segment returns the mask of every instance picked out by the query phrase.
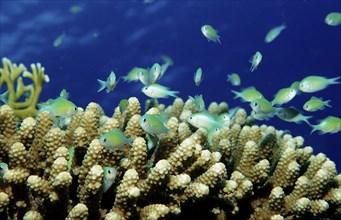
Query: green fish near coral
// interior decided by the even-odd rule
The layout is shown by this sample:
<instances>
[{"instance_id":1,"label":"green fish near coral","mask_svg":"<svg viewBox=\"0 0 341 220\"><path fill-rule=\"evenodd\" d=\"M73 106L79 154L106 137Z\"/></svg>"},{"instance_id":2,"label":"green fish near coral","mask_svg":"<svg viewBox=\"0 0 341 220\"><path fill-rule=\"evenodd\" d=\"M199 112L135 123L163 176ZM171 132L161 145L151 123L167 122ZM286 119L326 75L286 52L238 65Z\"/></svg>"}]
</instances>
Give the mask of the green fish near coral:
<instances>
[{"instance_id":1,"label":"green fish near coral","mask_svg":"<svg viewBox=\"0 0 341 220\"><path fill-rule=\"evenodd\" d=\"M227 76L227 81L228 81L234 86L239 86L241 84L241 80L239 75L236 73L232 73L228 75Z\"/></svg>"},{"instance_id":2,"label":"green fish near coral","mask_svg":"<svg viewBox=\"0 0 341 220\"><path fill-rule=\"evenodd\" d=\"M105 89L106 89L106 93L108 93L112 91L113 91L117 84L119 80L119 78L116 82L116 75L112 70L111 72L106 81L105 81L98 79L96 80L99 82L100 86L97 92L99 92Z\"/></svg>"},{"instance_id":3,"label":"green fish near coral","mask_svg":"<svg viewBox=\"0 0 341 220\"><path fill-rule=\"evenodd\" d=\"M240 98L243 102L251 102L256 99L261 98L264 96L254 87L249 87L244 89L240 92L233 90L231 90L235 95L234 99Z\"/></svg>"},{"instance_id":4,"label":"green fish near coral","mask_svg":"<svg viewBox=\"0 0 341 220\"><path fill-rule=\"evenodd\" d=\"M324 101L320 98L314 97L314 96L303 105L303 109L309 112L314 112L319 110L323 110L325 106L330 107L332 106L328 104L331 100Z\"/></svg>"},{"instance_id":5,"label":"green fish near coral","mask_svg":"<svg viewBox=\"0 0 341 220\"><path fill-rule=\"evenodd\" d=\"M270 102L264 98L258 98L260 99L256 99L251 102L250 105L253 110L257 112L262 112L264 114L273 114L275 111L274 107L272 106L271 102Z\"/></svg>"},{"instance_id":6,"label":"green fish near coral","mask_svg":"<svg viewBox=\"0 0 341 220\"><path fill-rule=\"evenodd\" d=\"M112 185L115 181L115 179L117 175L117 169L113 167L105 166L103 168L104 173L103 180L103 192L105 193Z\"/></svg>"},{"instance_id":7,"label":"green fish near coral","mask_svg":"<svg viewBox=\"0 0 341 220\"><path fill-rule=\"evenodd\" d=\"M68 172L70 172L72 167L73 160L75 151L75 147L73 145L72 147L68 149L68 153L69 153L67 165L68 169Z\"/></svg>"},{"instance_id":8,"label":"green fish near coral","mask_svg":"<svg viewBox=\"0 0 341 220\"><path fill-rule=\"evenodd\" d=\"M275 115L281 119L288 122L294 122L300 124L302 121L310 125L310 122L307 120L311 118L311 116L306 116L301 114L296 108L292 107L288 107L286 108L277 108L275 111Z\"/></svg>"},{"instance_id":9,"label":"green fish near coral","mask_svg":"<svg viewBox=\"0 0 341 220\"><path fill-rule=\"evenodd\" d=\"M201 27L201 31L202 33L208 40L209 41L217 42L221 44L220 37L218 34L218 31L214 29L211 25L204 25Z\"/></svg>"},{"instance_id":10,"label":"green fish near coral","mask_svg":"<svg viewBox=\"0 0 341 220\"><path fill-rule=\"evenodd\" d=\"M160 64L156 63L150 68L148 78L148 85L155 83L161 76L161 69L162 71Z\"/></svg>"},{"instance_id":11,"label":"green fish near coral","mask_svg":"<svg viewBox=\"0 0 341 220\"><path fill-rule=\"evenodd\" d=\"M4 174L8 172L9 168L8 170L8 165L6 163L2 162L0 164L0 181L2 181Z\"/></svg>"},{"instance_id":12,"label":"green fish near coral","mask_svg":"<svg viewBox=\"0 0 341 220\"><path fill-rule=\"evenodd\" d=\"M195 97L194 98L190 96L189 97L189 98L193 103L195 105L196 109L198 112L203 112L201 111L205 110L205 103L203 99L202 95L195 95Z\"/></svg>"},{"instance_id":13,"label":"green fish near coral","mask_svg":"<svg viewBox=\"0 0 341 220\"><path fill-rule=\"evenodd\" d=\"M269 43L276 39L285 28L286 30L286 26L287 25L283 24L282 25L275 27L270 30L265 37L265 42L268 43Z\"/></svg>"},{"instance_id":14,"label":"green fish near coral","mask_svg":"<svg viewBox=\"0 0 341 220\"><path fill-rule=\"evenodd\" d=\"M121 113L124 113L129 103L127 99L122 99L119 104L119 108Z\"/></svg>"},{"instance_id":15,"label":"green fish near coral","mask_svg":"<svg viewBox=\"0 0 341 220\"><path fill-rule=\"evenodd\" d=\"M258 50L251 58L249 62L251 63L250 71L252 72L257 69L262 59L262 55Z\"/></svg>"},{"instance_id":16,"label":"green fish near coral","mask_svg":"<svg viewBox=\"0 0 341 220\"><path fill-rule=\"evenodd\" d=\"M63 97L59 97L59 98L52 100L50 100L48 105L37 104L40 109L40 111L49 111L51 116L68 117L70 117L75 114L77 110L77 106L72 102Z\"/></svg>"},{"instance_id":17,"label":"green fish near coral","mask_svg":"<svg viewBox=\"0 0 341 220\"><path fill-rule=\"evenodd\" d=\"M155 136L159 137L161 134L168 133L169 131L169 130L165 125L165 119L160 116L161 115L151 114L144 114L139 120L139 122L143 130L152 135Z\"/></svg>"},{"instance_id":18,"label":"green fish near coral","mask_svg":"<svg viewBox=\"0 0 341 220\"><path fill-rule=\"evenodd\" d=\"M335 133L340 132L341 128L341 119L338 117L333 116L329 116L319 121L319 124L315 125L311 125L312 129L311 133L315 132L316 131L320 131L319 134L331 133Z\"/></svg>"},{"instance_id":19,"label":"green fish near coral","mask_svg":"<svg viewBox=\"0 0 341 220\"><path fill-rule=\"evenodd\" d=\"M151 98L166 98L170 96L174 97L178 97L177 96L176 94L180 92L176 91L172 91L168 88L159 84L150 84L152 85L144 86L141 91L146 95Z\"/></svg>"},{"instance_id":20,"label":"green fish near coral","mask_svg":"<svg viewBox=\"0 0 341 220\"><path fill-rule=\"evenodd\" d=\"M272 117L274 116L271 114L265 114L259 111L256 111L252 110L251 113L251 117L255 119L260 121L265 120L270 120L271 116Z\"/></svg>"},{"instance_id":21,"label":"green fish near coral","mask_svg":"<svg viewBox=\"0 0 341 220\"><path fill-rule=\"evenodd\" d=\"M231 118L229 113L222 113L224 114L220 114L217 118L216 120L221 123L222 127L228 127L230 126Z\"/></svg>"},{"instance_id":22,"label":"green fish near coral","mask_svg":"<svg viewBox=\"0 0 341 220\"><path fill-rule=\"evenodd\" d=\"M101 145L109 150L113 151L118 150L123 151L125 145L132 145L132 141L130 138L126 138L123 132L117 129L112 129L112 130L100 136L99 141Z\"/></svg>"},{"instance_id":23,"label":"green fish near coral","mask_svg":"<svg viewBox=\"0 0 341 220\"><path fill-rule=\"evenodd\" d=\"M319 91L324 89L330 85L335 84L339 84L340 82L336 81L341 78L341 77L330 78L326 78L321 76L309 76L307 77L306 77L300 82L299 87L300 91L307 93L311 93Z\"/></svg>"},{"instance_id":24,"label":"green fish near coral","mask_svg":"<svg viewBox=\"0 0 341 220\"><path fill-rule=\"evenodd\" d=\"M127 82L138 81L139 79L138 73L142 72L142 75L146 75L148 74L148 70L143 68L138 67L134 67L133 69L129 71L127 75L123 77L123 80Z\"/></svg>"},{"instance_id":25,"label":"green fish near coral","mask_svg":"<svg viewBox=\"0 0 341 220\"><path fill-rule=\"evenodd\" d=\"M297 93L295 89L290 87L286 88L284 88L279 90L274 97L274 98L271 102L272 105L281 105L290 101L295 97Z\"/></svg>"},{"instance_id":26,"label":"green fish near coral","mask_svg":"<svg viewBox=\"0 0 341 220\"><path fill-rule=\"evenodd\" d=\"M328 14L325 18L325 23L330 26L337 26L341 24L341 13L339 12L332 12Z\"/></svg>"},{"instance_id":27,"label":"green fish near coral","mask_svg":"<svg viewBox=\"0 0 341 220\"><path fill-rule=\"evenodd\" d=\"M201 83L203 79L203 75L202 70L201 68L198 68L194 75L194 81L196 86L199 86Z\"/></svg>"},{"instance_id":28,"label":"green fish near coral","mask_svg":"<svg viewBox=\"0 0 341 220\"><path fill-rule=\"evenodd\" d=\"M202 111L204 112L195 113L189 116L188 118L188 122L195 127L209 129L213 127L222 127L222 123L216 120L216 117L207 111Z\"/></svg>"}]
</instances>

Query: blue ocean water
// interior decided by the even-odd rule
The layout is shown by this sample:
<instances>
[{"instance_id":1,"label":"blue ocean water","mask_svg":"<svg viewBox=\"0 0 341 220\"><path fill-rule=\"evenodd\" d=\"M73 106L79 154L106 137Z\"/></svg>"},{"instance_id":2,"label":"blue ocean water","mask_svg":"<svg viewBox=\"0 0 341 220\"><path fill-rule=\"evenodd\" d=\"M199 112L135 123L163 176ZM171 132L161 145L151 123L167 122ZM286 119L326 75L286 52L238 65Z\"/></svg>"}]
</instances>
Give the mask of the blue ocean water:
<instances>
[{"instance_id":1,"label":"blue ocean water","mask_svg":"<svg viewBox=\"0 0 341 220\"><path fill-rule=\"evenodd\" d=\"M101 92L97 94L98 84L97 79L105 79L112 70L118 76L124 76L135 66L147 68L157 62L162 63L161 55L169 55L174 61L174 66L170 67L159 83L179 92L179 96L185 99L190 95L202 94L206 103L226 101L232 107L241 106L251 113L251 107L235 98L231 91L254 86L270 101L279 89L290 86L292 82L301 80L308 75L319 75L330 78L340 76L341 72L341 26L332 27L325 24L324 19L329 12L341 10L341 2L324 0L310 1L187 1L175 0L171 1L157 0L147 5L140 1L54 1L32 0L12 1L0 0L0 58L6 57L17 63L24 63L28 68L31 63L40 62L51 79L50 83L44 85L41 101L58 96L61 90L65 88L71 95L70 99L84 109L89 102L98 102L104 109L107 115L111 115L121 99L137 96L142 104L148 98L140 91L143 86L139 83L126 83L120 80L115 90L110 93ZM294 106L301 110L303 114L312 116L310 122L315 125L318 120L331 115L341 117L341 85L337 84L319 92L297 96L285 106ZM306 146L312 146L315 154L322 152L334 161L340 172L341 148L341 134L310 134L311 129L308 125L285 122L275 117L269 121L259 121L258 124L270 124L279 129L290 130L293 136L303 135ZM301 107L312 96L321 97L325 100L331 100L332 107L314 113L306 112ZM199 29L205 24L209 24L218 30L222 44L207 41ZM287 27L276 40L268 44L264 43L264 38L269 29L285 23ZM249 58L258 50L263 54L263 59L257 71L250 72ZM242 81L241 86L233 86L225 80L231 72L238 72ZM204 79L201 85L197 87L193 81L193 74L199 66L203 69ZM64 32L65 35L60 46L54 48L53 41ZM77 13L70 12L70 6L76 6L81 10ZM172 103L174 98L158 100L166 104ZM0 88L1 93L6 88Z\"/></svg>"}]
</instances>

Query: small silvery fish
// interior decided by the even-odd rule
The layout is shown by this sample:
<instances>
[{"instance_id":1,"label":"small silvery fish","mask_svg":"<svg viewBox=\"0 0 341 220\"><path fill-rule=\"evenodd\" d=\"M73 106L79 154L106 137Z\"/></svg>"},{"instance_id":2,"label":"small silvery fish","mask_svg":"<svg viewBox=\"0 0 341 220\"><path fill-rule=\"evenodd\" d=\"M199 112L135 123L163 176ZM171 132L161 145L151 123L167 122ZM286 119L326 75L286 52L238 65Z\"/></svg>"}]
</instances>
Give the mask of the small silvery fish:
<instances>
[{"instance_id":1,"label":"small silvery fish","mask_svg":"<svg viewBox=\"0 0 341 220\"><path fill-rule=\"evenodd\" d=\"M311 118L311 116L306 116L301 114L296 108L292 107L287 107L285 108L276 108L275 111L275 115L281 119L288 122L292 122L300 124L302 121L310 125L310 122L307 120Z\"/></svg>"},{"instance_id":2,"label":"small silvery fish","mask_svg":"<svg viewBox=\"0 0 341 220\"><path fill-rule=\"evenodd\" d=\"M143 130L152 135L155 136L159 137L161 134L170 132L169 131L169 129L165 126L165 122L163 118L159 115L149 114L145 114L140 118L139 122Z\"/></svg>"},{"instance_id":3,"label":"small silvery fish","mask_svg":"<svg viewBox=\"0 0 341 220\"><path fill-rule=\"evenodd\" d=\"M104 173L103 180L103 192L105 193L111 186L114 182L117 174L117 169L113 167L105 166L103 168Z\"/></svg>"},{"instance_id":4,"label":"small silvery fish","mask_svg":"<svg viewBox=\"0 0 341 220\"><path fill-rule=\"evenodd\" d=\"M105 81L98 79L97 79L100 85L100 86L97 92L99 92L105 89L106 89L107 94L108 93L112 91L113 91L117 84L119 80L119 78L116 82L116 76L114 72L112 70L111 72L106 81Z\"/></svg>"},{"instance_id":5,"label":"small silvery fish","mask_svg":"<svg viewBox=\"0 0 341 220\"><path fill-rule=\"evenodd\" d=\"M53 45L55 47L59 47L62 43L65 36L65 32L64 32L54 40Z\"/></svg>"},{"instance_id":6,"label":"small silvery fish","mask_svg":"<svg viewBox=\"0 0 341 220\"><path fill-rule=\"evenodd\" d=\"M251 57L250 61L251 65L250 70L252 72L257 69L262 59L262 54L258 51Z\"/></svg>"},{"instance_id":7,"label":"small silvery fish","mask_svg":"<svg viewBox=\"0 0 341 220\"><path fill-rule=\"evenodd\" d=\"M281 105L290 101L295 97L297 92L296 91L294 88L288 87L289 88L284 88L279 90L274 97L274 98L271 102L272 105Z\"/></svg>"},{"instance_id":8,"label":"small silvery fish","mask_svg":"<svg viewBox=\"0 0 341 220\"><path fill-rule=\"evenodd\" d=\"M201 27L201 31L202 33L208 40L209 41L217 42L221 44L220 37L218 34L218 31L214 29L211 25L204 25Z\"/></svg>"},{"instance_id":9,"label":"small silvery fish","mask_svg":"<svg viewBox=\"0 0 341 220\"><path fill-rule=\"evenodd\" d=\"M50 100L48 105L37 104L40 109L40 111L49 111L51 116L68 117L72 116L77 110L77 106L72 102L62 97L52 100Z\"/></svg>"},{"instance_id":10,"label":"small silvery fish","mask_svg":"<svg viewBox=\"0 0 341 220\"><path fill-rule=\"evenodd\" d=\"M299 87L300 91L307 93L311 93L316 92L322 90L326 88L330 85L335 84L339 84L340 82L336 81L341 78L341 77L330 78L326 78L321 76L309 76L307 77L306 77L300 82Z\"/></svg>"},{"instance_id":11,"label":"small silvery fish","mask_svg":"<svg viewBox=\"0 0 341 220\"><path fill-rule=\"evenodd\" d=\"M241 80L239 75L236 73L232 73L227 76L227 81L228 81L234 86L239 86L241 84Z\"/></svg>"},{"instance_id":12,"label":"small silvery fish","mask_svg":"<svg viewBox=\"0 0 341 220\"><path fill-rule=\"evenodd\" d=\"M312 129L311 133L313 133L315 131L320 131L319 134L331 133L335 133L340 132L341 128L341 119L338 117L332 116L328 116L320 121L319 124L315 125L311 125Z\"/></svg>"},{"instance_id":13,"label":"small silvery fish","mask_svg":"<svg viewBox=\"0 0 341 220\"><path fill-rule=\"evenodd\" d=\"M215 116L214 116L210 113L207 111L202 111L204 112L195 113L189 116L188 118L188 122L195 127L209 129L213 127L222 127L222 123L216 120Z\"/></svg>"},{"instance_id":14,"label":"small silvery fish","mask_svg":"<svg viewBox=\"0 0 341 220\"><path fill-rule=\"evenodd\" d=\"M161 66L157 63L156 63L150 68L148 78L148 85L155 83L161 76L161 69L162 71Z\"/></svg>"},{"instance_id":15,"label":"small silvery fish","mask_svg":"<svg viewBox=\"0 0 341 220\"><path fill-rule=\"evenodd\" d=\"M264 98L261 98L253 100L250 104L251 107L254 111L263 113L264 114L273 114L275 110L271 103L267 100Z\"/></svg>"},{"instance_id":16,"label":"small silvery fish","mask_svg":"<svg viewBox=\"0 0 341 220\"><path fill-rule=\"evenodd\" d=\"M285 28L286 30L286 26L287 25L283 24L282 25L275 27L270 30L265 37L265 42L268 43L269 43L276 39Z\"/></svg>"},{"instance_id":17,"label":"small silvery fish","mask_svg":"<svg viewBox=\"0 0 341 220\"><path fill-rule=\"evenodd\" d=\"M204 110L205 110L205 103L203 99L202 95L195 95L195 97L194 98L190 96L189 95L189 99L193 102L195 106L197 111L200 112Z\"/></svg>"},{"instance_id":18,"label":"small silvery fish","mask_svg":"<svg viewBox=\"0 0 341 220\"><path fill-rule=\"evenodd\" d=\"M256 99L261 98L264 96L254 87L249 87L244 89L240 92L233 90L230 91L235 94L234 100L235 99L239 98L244 102L251 102Z\"/></svg>"},{"instance_id":19,"label":"small silvery fish","mask_svg":"<svg viewBox=\"0 0 341 220\"><path fill-rule=\"evenodd\" d=\"M144 86L141 91L146 95L151 98L167 98L168 96L177 97L177 95L176 94L180 92L176 91L172 91L168 88L159 84L150 84L152 85Z\"/></svg>"},{"instance_id":20,"label":"small silvery fish","mask_svg":"<svg viewBox=\"0 0 341 220\"><path fill-rule=\"evenodd\" d=\"M330 26L337 26L341 24L341 13L339 12L332 12L328 14L325 18L325 23Z\"/></svg>"},{"instance_id":21,"label":"small silvery fish","mask_svg":"<svg viewBox=\"0 0 341 220\"><path fill-rule=\"evenodd\" d=\"M99 141L101 145L109 150L113 151L118 150L123 151L125 145L130 145L132 144L132 140L130 138L126 138L123 132L117 129L112 129L112 130L100 136Z\"/></svg>"},{"instance_id":22,"label":"small silvery fish","mask_svg":"<svg viewBox=\"0 0 341 220\"><path fill-rule=\"evenodd\" d=\"M321 99L313 96L313 97L309 100L303 105L303 109L309 112L314 112L319 110L323 110L325 106L330 107L329 103L331 100L324 101Z\"/></svg>"},{"instance_id":23,"label":"small silvery fish","mask_svg":"<svg viewBox=\"0 0 341 220\"><path fill-rule=\"evenodd\" d=\"M123 80L128 82L137 81L139 80L139 77L138 75L141 71L143 76L148 74L148 70L147 70L143 68L137 67L135 67L129 71L127 75L123 77Z\"/></svg>"},{"instance_id":24,"label":"small silvery fish","mask_svg":"<svg viewBox=\"0 0 341 220\"><path fill-rule=\"evenodd\" d=\"M196 86L199 86L201 83L203 79L203 75L202 70L201 68L198 68L194 75L194 81Z\"/></svg>"}]
</instances>

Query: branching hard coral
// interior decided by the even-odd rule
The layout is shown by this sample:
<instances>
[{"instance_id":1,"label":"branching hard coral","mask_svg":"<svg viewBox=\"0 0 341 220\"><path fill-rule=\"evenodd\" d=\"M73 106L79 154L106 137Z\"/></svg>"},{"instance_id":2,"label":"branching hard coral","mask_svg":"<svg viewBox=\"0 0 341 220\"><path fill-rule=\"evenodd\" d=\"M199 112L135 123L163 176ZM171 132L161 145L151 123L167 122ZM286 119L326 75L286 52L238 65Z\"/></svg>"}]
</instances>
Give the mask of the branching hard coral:
<instances>
[{"instance_id":1,"label":"branching hard coral","mask_svg":"<svg viewBox=\"0 0 341 220\"><path fill-rule=\"evenodd\" d=\"M35 64L31 64L31 72L27 71L25 66L23 64L17 65L13 63L7 58L3 58L2 61L3 66L0 70L0 89L3 84L6 84L8 94L8 98L7 103L13 110L16 117L20 119L23 119L29 116L35 116L37 112L36 106L38 102L39 97L42 90L42 84L45 82L49 82L49 77L44 73L45 69L41 65L40 63ZM32 84L25 85L22 77L32 80ZM28 97L22 100L24 96Z\"/></svg>"},{"instance_id":2,"label":"branching hard coral","mask_svg":"<svg viewBox=\"0 0 341 220\"><path fill-rule=\"evenodd\" d=\"M184 101L177 98L171 106L166 107L156 103L147 110L148 114L159 114L164 108L170 119L166 123L169 133L161 135L154 148L148 148L148 134L140 127L141 107L138 99L134 97L130 98L126 111L117 107L112 117L106 116L98 104L90 103L84 110L79 108L65 128L61 129L53 125L53 120L47 112L41 112L35 117L26 117L16 130L14 112L7 104L0 108L0 160L8 164L9 171L5 172L0 187L0 219L160 219L165 218L190 219L309 219L313 218L326 219L341 218L341 175L337 173L334 163L323 154L313 155L312 147L305 146L303 137L294 137L271 126L263 125L259 126L253 125L244 109L239 109L231 120L230 126L222 128L209 139L207 131L202 128L196 129L187 122L188 116L197 110L190 100ZM119 129L133 140L133 144L123 150L110 150L101 145L98 137L113 129ZM116 168L117 172L114 182L107 191L103 191L104 167ZM228 105L224 103L210 103L209 111L219 114L229 112Z\"/></svg>"}]
</instances>

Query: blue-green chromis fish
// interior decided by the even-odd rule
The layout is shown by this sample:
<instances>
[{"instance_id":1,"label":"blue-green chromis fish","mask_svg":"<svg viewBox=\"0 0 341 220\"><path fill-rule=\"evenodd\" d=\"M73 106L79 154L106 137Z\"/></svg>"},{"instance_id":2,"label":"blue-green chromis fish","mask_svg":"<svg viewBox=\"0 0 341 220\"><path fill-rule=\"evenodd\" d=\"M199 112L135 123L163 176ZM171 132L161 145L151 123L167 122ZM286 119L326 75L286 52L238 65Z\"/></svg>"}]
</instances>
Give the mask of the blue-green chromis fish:
<instances>
[{"instance_id":1,"label":"blue-green chromis fish","mask_svg":"<svg viewBox=\"0 0 341 220\"><path fill-rule=\"evenodd\" d=\"M168 88L159 84L150 84L152 85L144 86L141 91L146 95L151 98L166 98L170 96L174 97L178 97L177 96L176 94L180 92L176 91L172 91Z\"/></svg>"},{"instance_id":2,"label":"blue-green chromis fish","mask_svg":"<svg viewBox=\"0 0 341 220\"><path fill-rule=\"evenodd\" d=\"M62 97L52 100L50 100L48 105L37 104L40 109L40 111L49 111L51 116L68 117L70 117L75 114L77 110L77 106L72 102Z\"/></svg>"},{"instance_id":3,"label":"blue-green chromis fish","mask_svg":"<svg viewBox=\"0 0 341 220\"><path fill-rule=\"evenodd\" d=\"M105 81L98 79L96 80L99 82L100 86L97 92L99 92L105 89L106 89L107 94L108 93L112 91L113 91L117 84L119 80L119 78L116 82L116 75L112 70L111 72L106 81Z\"/></svg>"},{"instance_id":4,"label":"blue-green chromis fish","mask_svg":"<svg viewBox=\"0 0 341 220\"><path fill-rule=\"evenodd\" d=\"M121 113L124 113L129 103L127 99L122 99L119 104L119 108Z\"/></svg>"},{"instance_id":5,"label":"blue-green chromis fish","mask_svg":"<svg viewBox=\"0 0 341 220\"><path fill-rule=\"evenodd\" d=\"M309 112L314 112L319 110L323 110L325 106L330 107L332 106L328 103L332 100L329 100L323 101L322 98L318 98L313 96L313 97L309 100L303 105L303 109Z\"/></svg>"},{"instance_id":6,"label":"blue-green chromis fish","mask_svg":"<svg viewBox=\"0 0 341 220\"><path fill-rule=\"evenodd\" d=\"M150 68L148 78L148 85L155 83L161 76L161 69L162 71L160 64L156 63Z\"/></svg>"},{"instance_id":7,"label":"blue-green chromis fish","mask_svg":"<svg viewBox=\"0 0 341 220\"><path fill-rule=\"evenodd\" d=\"M232 73L228 75L227 76L227 81L228 81L234 86L239 86L241 84L241 80L239 75L236 73Z\"/></svg>"},{"instance_id":8,"label":"blue-green chromis fish","mask_svg":"<svg viewBox=\"0 0 341 220\"><path fill-rule=\"evenodd\" d=\"M216 120L221 123L222 127L228 127L230 126L231 118L229 113L222 113L224 114L220 114L217 118Z\"/></svg>"},{"instance_id":9,"label":"blue-green chromis fish","mask_svg":"<svg viewBox=\"0 0 341 220\"><path fill-rule=\"evenodd\" d=\"M0 182L3 178L4 174L8 172L9 169L7 164L3 162L1 162L0 165Z\"/></svg>"},{"instance_id":10,"label":"blue-green chromis fish","mask_svg":"<svg viewBox=\"0 0 341 220\"><path fill-rule=\"evenodd\" d=\"M115 179L117 175L117 169L113 167L105 166L103 168L104 173L103 180L103 192L105 193L112 185L115 181Z\"/></svg>"},{"instance_id":11,"label":"blue-green chromis fish","mask_svg":"<svg viewBox=\"0 0 341 220\"><path fill-rule=\"evenodd\" d=\"M251 113L251 117L257 120L261 120L259 121L266 120L270 120L271 117L272 119L273 115L274 114L265 114L259 111L256 111L252 110Z\"/></svg>"},{"instance_id":12,"label":"blue-green chromis fish","mask_svg":"<svg viewBox=\"0 0 341 220\"><path fill-rule=\"evenodd\" d=\"M256 99L261 98L264 96L254 87L249 87L244 89L240 92L233 90L230 91L235 94L234 100L235 99L239 98L244 102L251 102Z\"/></svg>"},{"instance_id":13,"label":"blue-green chromis fish","mask_svg":"<svg viewBox=\"0 0 341 220\"><path fill-rule=\"evenodd\" d=\"M290 87L286 88L284 88L279 90L274 97L274 98L271 102L272 105L281 105L290 101L295 97L297 93L295 89Z\"/></svg>"},{"instance_id":14,"label":"blue-green chromis fish","mask_svg":"<svg viewBox=\"0 0 341 220\"><path fill-rule=\"evenodd\" d=\"M341 78L341 77L330 78L326 78L322 76L308 76L301 80L299 87L300 91L307 93L311 93L319 91L324 89L330 85L334 84L338 84L341 82L337 81L337 80Z\"/></svg>"},{"instance_id":15,"label":"blue-green chromis fish","mask_svg":"<svg viewBox=\"0 0 341 220\"><path fill-rule=\"evenodd\" d=\"M189 97L189 98L194 104L196 108L196 111L201 112L204 110L205 110L205 103L203 99L202 95L195 95L195 97L194 98L190 96Z\"/></svg>"},{"instance_id":16,"label":"blue-green chromis fish","mask_svg":"<svg viewBox=\"0 0 341 220\"><path fill-rule=\"evenodd\" d=\"M307 116L303 115L294 107L288 107L284 108L276 108L275 111L275 115L281 119L288 122L292 122L300 124L302 121L310 125L309 118L310 120L311 116Z\"/></svg>"},{"instance_id":17,"label":"blue-green chromis fish","mask_svg":"<svg viewBox=\"0 0 341 220\"><path fill-rule=\"evenodd\" d=\"M168 133L169 131L169 130L165 125L166 121L160 115L150 114L146 114L142 116L141 117L139 121L139 122L143 130L152 135L155 136L159 137L161 134Z\"/></svg>"},{"instance_id":18,"label":"blue-green chromis fish","mask_svg":"<svg viewBox=\"0 0 341 220\"><path fill-rule=\"evenodd\" d=\"M112 129L112 130L100 136L99 141L102 146L112 151L118 150L123 151L125 145L132 145L132 141L130 138L126 138L123 132L117 129Z\"/></svg>"},{"instance_id":19,"label":"blue-green chromis fish","mask_svg":"<svg viewBox=\"0 0 341 220\"><path fill-rule=\"evenodd\" d=\"M269 101L264 98L261 98L253 100L250 104L251 107L254 111L263 113L264 114L273 114L275 111L274 107L272 105Z\"/></svg>"},{"instance_id":20,"label":"blue-green chromis fish","mask_svg":"<svg viewBox=\"0 0 341 220\"><path fill-rule=\"evenodd\" d=\"M143 72L140 74L144 75L148 75L148 70L143 68L137 67L135 67L129 71L127 75L123 77L123 79L125 82L129 82L138 81L139 79L138 73Z\"/></svg>"},{"instance_id":21,"label":"blue-green chromis fish","mask_svg":"<svg viewBox=\"0 0 341 220\"><path fill-rule=\"evenodd\" d=\"M337 26L341 24L341 13L339 12L332 12L328 14L325 18L325 23L330 26Z\"/></svg>"},{"instance_id":22,"label":"blue-green chromis fish","mask_svg":"<svg viewBox=\"0 0 341 220\"><path fill-rule=\"evenodd\" d=\"M62 43L65 36L65 32L64 32L54 40L53 45L55 47L59 47Z\"/></svg>"},{"instance_id":23,"label":"blue-green chromis fish","mask_svg":"<svg viewBox=\"0 0 341 220\"><path fill-rule=\"evenodd\" d=\"M201 31L202 33L208 40L209 41L217 42L221 44L220 37L218 34L218 31L214 29L211 25L204 25L201 27Z\"/></svg>"},{"instance_id":24,"label":"blue-green chromis fish","mask_svg":"<svg viewBox=\"0 0 341 220\"><path fill-rule=\"evenodd\" d=\"M7 91L3 92L5 93L0 94L0 101L1 101L6 104L8 102L8 98L9 92Z\"/></svg>"},{"instance_id":25,"label":"blue-green chromis fish","mask_svg":"<svg viewBox=\"0 0 341 220\"><path fill-rule=\"evenodd\" d=\"M189 116L188 118L188 122L195 127L209 129L213 127L222 127L222 123L217 121L215 116L210 113L207 111L202 111L204 112L195 113Z\"/></svg>"},{"instance_id":26,"label":"blue-green chromis fish","mask_svg":"<svg viewBox=\"0 0 341 220\"><path fill-rule=\"evenodd\" d=\"M262 58L262 54L258 51L251 57L250 61L251 65L250 70L252 72L257 69L259 65L261 62Z\"/></svg>"},{"instance_id":27,"label":"blue-green chromis fish","mask_svg":"<svg viewBox=\"0 0 341 220\"><path fill-rule=\"evenodd\" d=\"M265 37L265 42L268 43L269 43L276 39L285 28L286 30L286 26L287 25L283 24L282 25L275 27L270 30Z\"/></svg>"},{"instance_id":28,"label":"blue-green chromis fish","mask_svg":"<svg viewBox=\"0 0 341 220\"><path fill-rule=\"evenodd\" d=\"M320 121L319 124L315 125L311 125L312 129L311 133L315 132L316 131L320 131L319 134L332 133L336 133L340 132L341 128L341 119L338 117L332 116L328 116Z\"/></svg>"},{"instance_id":29,"label":"blue-green chromis fish","mask_svg":"<svg viewBox=\"0 0 341 220\"><path fill-rule=\"evenodd\" d=\"M199 86L201 83L203 79L203 75L202 70L201 68L198 68L194 75L194 81L196 86Z\"/></svg>"},{"instance_id":30,"label":"blue-green chromis fish","mask_svg":"<svg viewBox=\"0 0 341 220\"><path fill-rule=\"evenodd\" d=\"M163 54L162 59L164 62L161 66L161 73L159 79L163 76L168 69L170 65L171 66L175 64L174 63L173 60L168 56L164 55Z\"/></svg>"}]
</instances>

